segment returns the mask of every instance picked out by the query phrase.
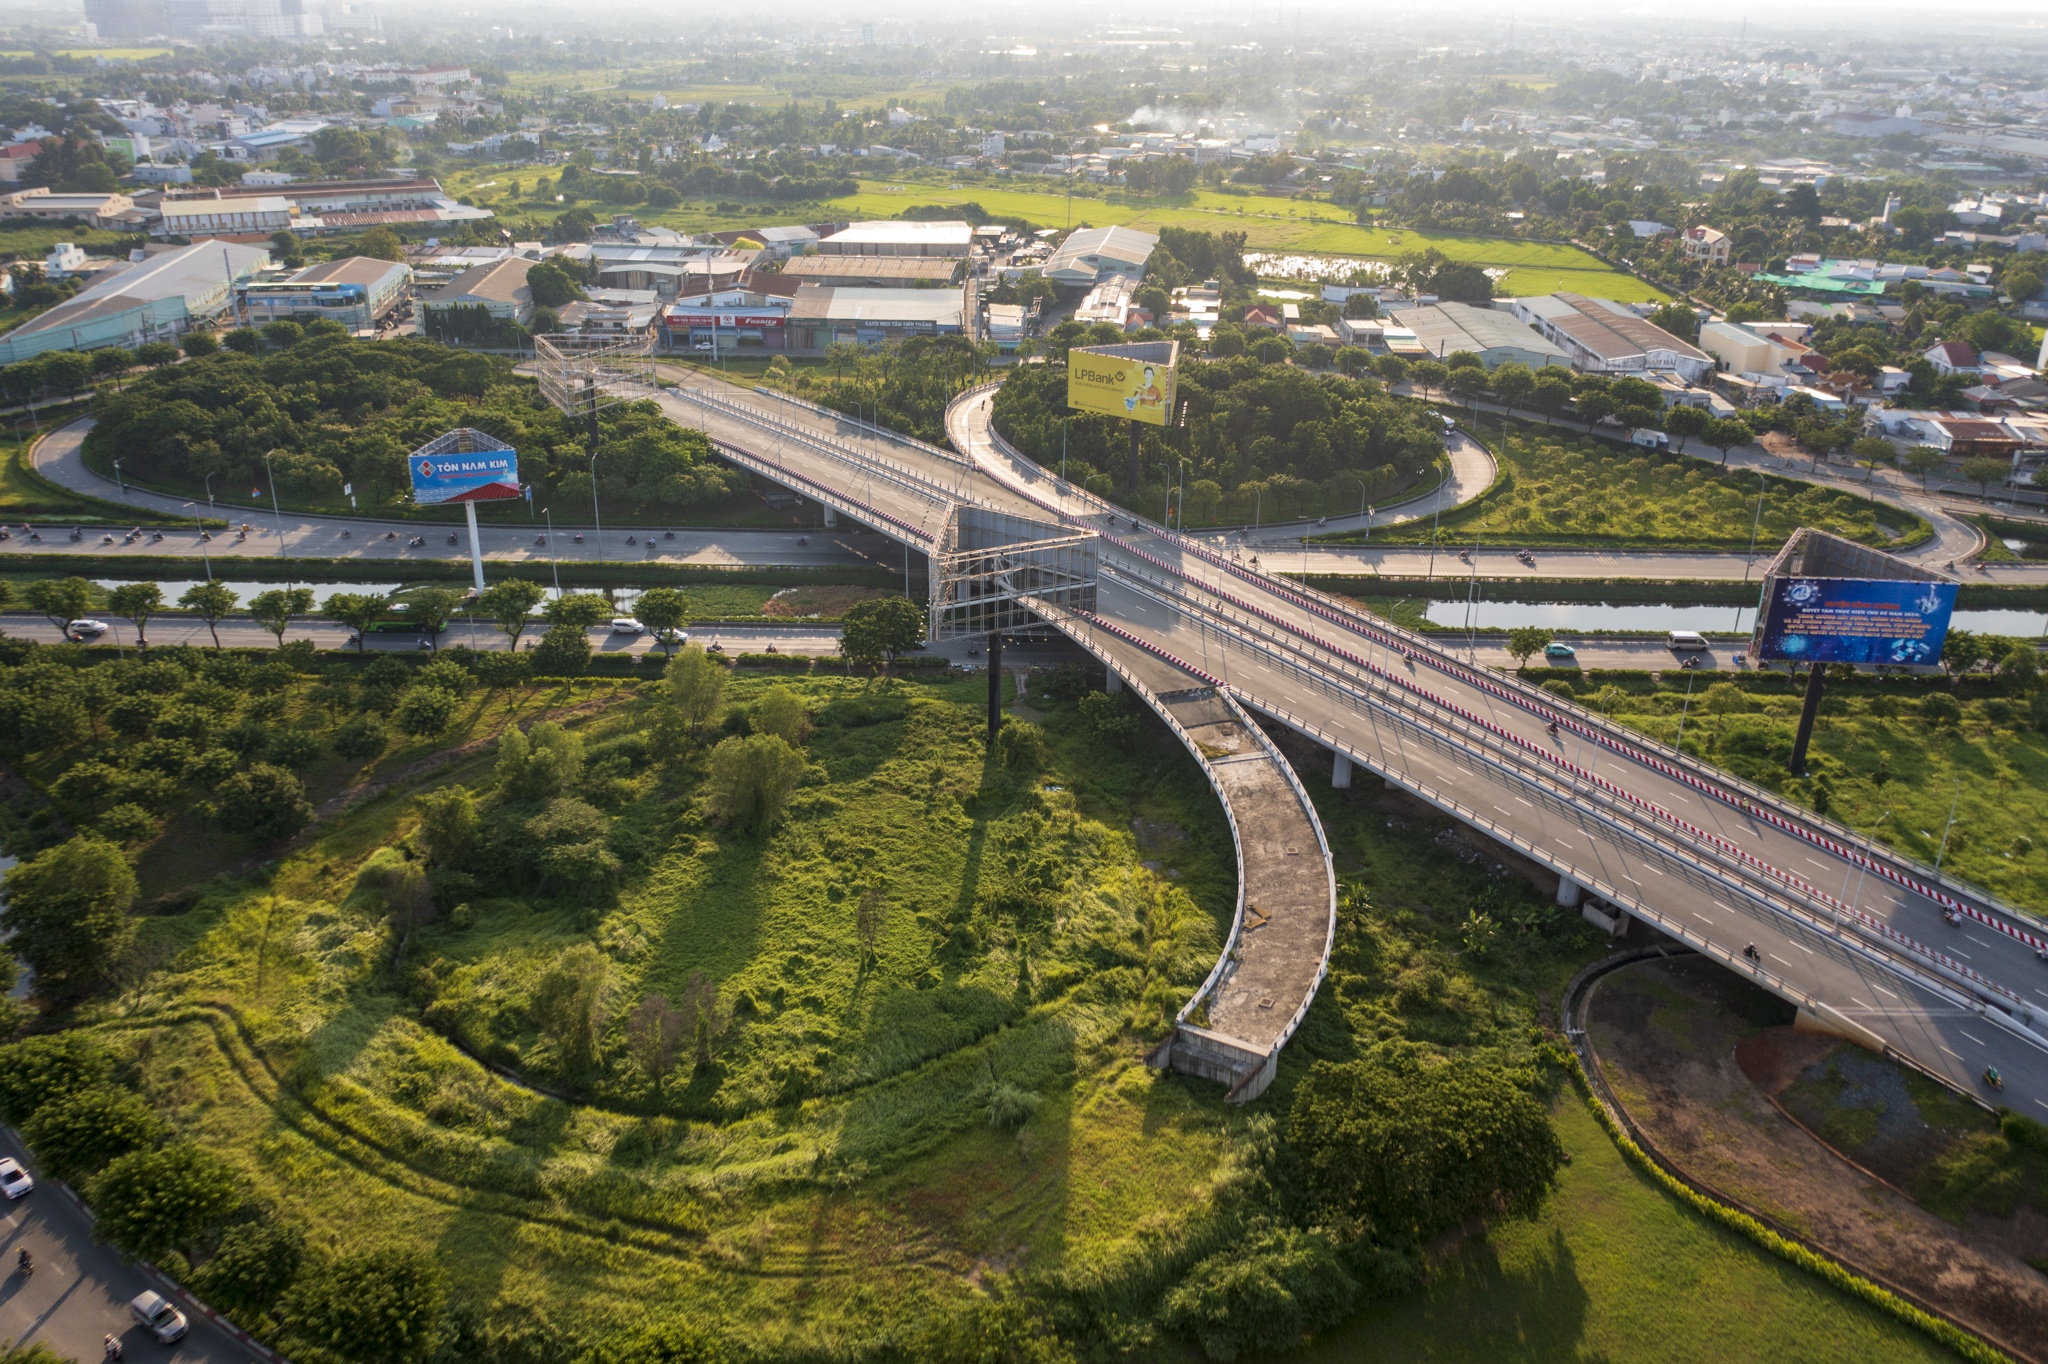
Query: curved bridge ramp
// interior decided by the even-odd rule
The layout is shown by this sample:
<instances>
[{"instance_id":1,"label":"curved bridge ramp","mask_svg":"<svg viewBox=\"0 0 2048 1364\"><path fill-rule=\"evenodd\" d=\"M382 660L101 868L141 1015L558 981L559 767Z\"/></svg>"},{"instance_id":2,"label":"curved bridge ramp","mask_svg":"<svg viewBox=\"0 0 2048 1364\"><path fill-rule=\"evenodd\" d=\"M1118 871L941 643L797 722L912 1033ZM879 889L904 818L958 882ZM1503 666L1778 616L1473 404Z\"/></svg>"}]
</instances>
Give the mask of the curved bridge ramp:
<instances>
[{"instance_id":1,"label":"curved bridge ramp","mask_svg":"<svg viewBox=\"0 0 2048 1364\"><path fill-rule=\"evenodd\" d=\"M1218 680L1126 630L1089 613L1068 611L1041 600L1031 603L1041 616L1105 663L1113 680L1128 688L1160 715L1198 761L1222 803L1231 829L1239 870L1238 902L1225 948L1211 974L1177 1014L1175 1030L1148 1055L1148 1064L1222 1082L1229 1102L1246 1103L1262 1094L1274 1077L1279 1052L1299 1025L1325 976L1335 924L1335 886L1326 838L1309 799L1291 765Z\"/></svg>"}]
</instances>

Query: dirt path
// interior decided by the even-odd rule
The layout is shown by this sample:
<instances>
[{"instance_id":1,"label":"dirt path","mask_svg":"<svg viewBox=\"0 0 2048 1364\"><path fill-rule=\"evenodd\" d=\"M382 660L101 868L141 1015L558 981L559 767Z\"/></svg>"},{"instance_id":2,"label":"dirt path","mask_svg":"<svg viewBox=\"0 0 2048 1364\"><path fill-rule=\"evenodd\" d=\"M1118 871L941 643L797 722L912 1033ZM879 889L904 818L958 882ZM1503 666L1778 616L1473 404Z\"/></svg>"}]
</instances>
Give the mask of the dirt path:
<instances>
[{"instance_id":1,"label":"dirt path","mask_svg":"<svg viewBox=\"0 0 2048 1364\"><path fill-rule=\"evenodd\" d=\"M1783 1224L1839 1258L1940 1309L2023 1359L2048 1362L2048 1279L2022 1261L2010 1246L2010 1228L1957 1228L1838 1156L1774 1105L1771 1097L1841 1046L1837 1039L1792 1031L1789 1007L1698 957L1687 957L1628 966L1594 985L1586 1012L1588 1033L1609 1087L1664 1155L1700 1183Z\"/></svg>"}]
</instances>

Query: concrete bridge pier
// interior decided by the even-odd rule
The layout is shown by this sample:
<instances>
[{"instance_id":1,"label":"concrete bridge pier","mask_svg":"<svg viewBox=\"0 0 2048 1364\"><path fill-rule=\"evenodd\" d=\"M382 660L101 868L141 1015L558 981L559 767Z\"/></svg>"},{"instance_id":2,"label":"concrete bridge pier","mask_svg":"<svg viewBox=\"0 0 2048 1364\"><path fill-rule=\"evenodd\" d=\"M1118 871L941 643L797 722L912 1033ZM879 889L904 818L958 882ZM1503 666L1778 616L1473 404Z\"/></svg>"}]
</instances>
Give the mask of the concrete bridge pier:
<instances>
[{"instance_id":1,"label":"concrete bridge pier","mask_svg":"<svg viewBox=\"0 0 2048 1364\"><path fill-rule=\"evenodd\" d=\"M836 529L839 525L837 510L829 505L821 505L824 527L828 529Z\"/></svg>"},{"instance_id":2,"label":"concrete bridge pier","mask_svg":"<svg viewBox=\"0 0 2048 1364\"><path fill-rule=\"evenodd\" d=\"M1118 694L1124 691L1124 682L1119 673L1113 668L1108 668L1106 672L1106 683L1105 690L1110 694Z\"/></svg>"},{"instance_id":3,"label":"concrete bridge pier","mask_svg":"<svg viewBox=\"0 0 2048 1364\"><path fill-rule=\"evenodd\" d=\"M1333 766L1331 784L1333 789L1348 789L1352 786L1353 772L1353 761L1343 753L1333 751Z\"/></svg>"},{"instance_id":4,"label":"concrete bridge pier","mask_svg":"<svg viewBox=\"0 0 2048 1364\"><path fill-rule=\"evenodd\" d=\"M1579 906L1584 888L1569 876L1561 876L1556 896L1557 905L1566 908L1575 908Z\"/></svg>"}]
</instances>

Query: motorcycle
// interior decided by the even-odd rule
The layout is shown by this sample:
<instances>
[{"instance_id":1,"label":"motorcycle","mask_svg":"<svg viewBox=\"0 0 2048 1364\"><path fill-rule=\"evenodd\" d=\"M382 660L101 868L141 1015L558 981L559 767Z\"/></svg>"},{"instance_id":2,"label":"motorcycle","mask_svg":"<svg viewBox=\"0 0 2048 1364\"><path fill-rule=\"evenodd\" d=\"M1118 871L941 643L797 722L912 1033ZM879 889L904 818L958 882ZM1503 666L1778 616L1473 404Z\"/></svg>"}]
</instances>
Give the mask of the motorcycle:
<instances>
[{"instance_id":1,"label":"motorcycle","mask_svg":"<svg viewBox=\"0 0 2048 1364\"><path fill-rule=\"evenodd\" d=\"M1983 1076L1984 1082L1995 1091L2002 1091L2003 1087L2002 1074L1994 1067L1986 1067Z\"/></svg>"},{"instance_id":2,"label":"motorcycle","mask_svg":"<svg viewBox=\"0 0 2048 1364\"><path fill-rule=\"evenodd\" d=\"M104 1336L103 1345L103 1355L106 1360L117 1361L123 1359L123 1346L119 1339L110 1334Z\"/></svg>"},{"instance_id":3,"label":"motorcycle","mask_svg":"<svg viewBox=\"0 0 2048 1364\"><path fill-rule=\"evenodd\" d=\"M808 540L806 536L800 536L797 543L800 547L807 546Z\"/></svg>"},{"instance_id":4,"label":"motorcycle","mask_svg":"<svg viewBox=\"0 0 2048 1364\"><path fill-rule=\"evenodd\" d=\"M1745 946L1743 950L1743 956L1753 962L1760 962L1760 955L1755 945L1752 943Z\"/></svg>"},{"instance_id":5,"label":"motorcycle","mask_svg":"<svg viewBox=\"0 0 2048 1364\"><path fill-rule=\"evenodd\" d=\"M101 544L112 544L114 541L114 537L110 534L105 534L102 538Z\"/></svg>"},{"instance_id":6,"label":"motorcycle","mask_svg":"<svg viewBox=\"0 0 2048 1364\"><path fill-rule=\"evenodd\" d=\"M348 530L343 530L341 537L346 540L352 538L352 532Z\"/></svg>"},{"instance_id":7,"label":"motorcycle","mask_svg":"<svg viewBox=\"0 0 2048 1364\"><path fill-rule=\"evenodd\" d=\"M398 538L395 531L388 531L385 538L388 540L394 540Z\"/></svg>"},{"instance_id":8,"label":"motorcycle","mask_svg":"<svg viewBox=\"0 0 2048 1364\"><path fill-rule=\"evenodd\" d=\"M1942 916L1944 923L1952 927L1959 927L1962 923L1962 915L1957 911L1950 909L1943 909Z\"/></svg>"},{"instance_id":9,"label":"motorcycle","mask_svg":"<svg viewBox=\"0 0 2048 1364\"><path fill-rule=\"evenodd\" d=\"M450 533L447 538L447 543L452 545L458 543L458 536L454 533Z\"/></svg>"},{"instance_id":10,"label":"motorcycle","mask_svg":"<svg viewBox=\"0 0 2048 1364\"><path fill-rule=\"evenodd\" d=\"M576 533L573 538L574 543L580 544L584 542L584 536L580 533Z\"/></svg>"},{"instance_id":11,"label":"motorcycle","mask_svg":"<svg viewBox=\"0 0 2048 1364\"><path fill-rule=\"evenodd\" d=\"M24 1278L32 1275L34 1268L33 1258L29 1250L24 1247L18 1252L17 1261L17 1271Z\"/></svg>"},{"instance_id":12,"label":"motorcycle","mask_svg":"<svg viewBox=\"0 0 2048 1364\"><path fill-rule=\"evenodd\" d=\"M545 535L536 537L535 545L538 547L545 547L547 543L547 539Z\"/></svg>"},{"instance_id":13,"label":"motorcycle","mask_svg":"<svg viewBox=\"0 0 2048 1364\"><path fill-rule=\"evenodd\" d=\"M673 540L675 537L674 531L664 531L664 540Z\"/></svg>"},{"instance_id":14,"label":"motorcycle","mask_svg":"<svg viewBox=\"0 0 2048 1364\"><path fill-rule=\"evenodd\" d=\"M635 536L629 535L626 542L630 546L636 545L637 541Z\"/></svg>"}]
</instances>

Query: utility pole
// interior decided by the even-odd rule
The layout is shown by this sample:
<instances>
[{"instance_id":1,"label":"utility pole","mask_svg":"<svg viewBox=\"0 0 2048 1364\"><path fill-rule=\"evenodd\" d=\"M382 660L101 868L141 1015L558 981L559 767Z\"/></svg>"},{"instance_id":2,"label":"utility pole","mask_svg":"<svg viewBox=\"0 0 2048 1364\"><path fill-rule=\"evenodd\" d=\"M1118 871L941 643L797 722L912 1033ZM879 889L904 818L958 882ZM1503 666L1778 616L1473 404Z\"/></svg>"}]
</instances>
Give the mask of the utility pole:
<instances>
[{"instance_id":1,"label":"utility pole","mask_svg":"<svg viewBox=\"0 0 2048 1364\"><path fill-rule=\"evenodd\" d=\"M587 408L587 438L591 468L593 500L593 516L599 561L603 563L604 557L595 462L598 455L600 438L596 376L592 374L584 380Z\"/></svg>"}]
</instances>

